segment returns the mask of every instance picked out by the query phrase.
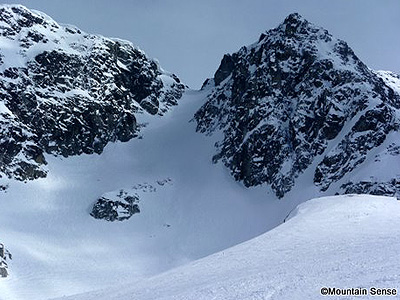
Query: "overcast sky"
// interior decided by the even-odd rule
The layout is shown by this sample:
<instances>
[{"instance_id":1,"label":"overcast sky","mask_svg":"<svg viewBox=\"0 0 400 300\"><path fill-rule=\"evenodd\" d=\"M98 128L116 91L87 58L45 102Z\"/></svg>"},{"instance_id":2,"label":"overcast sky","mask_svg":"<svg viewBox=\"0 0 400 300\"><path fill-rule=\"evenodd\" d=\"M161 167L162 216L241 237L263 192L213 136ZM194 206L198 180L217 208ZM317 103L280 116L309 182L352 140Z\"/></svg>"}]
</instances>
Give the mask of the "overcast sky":
<instances>
[{"instance_id":1,"label":"overcast sky","mask_svg":"<svg viewBox=\"0 0 400 300\"><path fill-rule=\"evenodd\" d=\"M250 44L256 41L261 33L278 25L289 13L297 12L313 23L325 27L335 36L348 42L358 56L371 68L389 70L400 72L400 0L226 0L200 0L196 1L186 0L20 0L19 3L44 12L60 23L72 24L89 33L96 33L109 37L117 37L131 41L153 58L157 58L164 69L175 73L186 83L193 88L199 88L206 77L212 77L220 62L224 53L236 52L241 46ZM4 1L1 3L14 3L17 1Z\"/></svg>"}]
</instances>

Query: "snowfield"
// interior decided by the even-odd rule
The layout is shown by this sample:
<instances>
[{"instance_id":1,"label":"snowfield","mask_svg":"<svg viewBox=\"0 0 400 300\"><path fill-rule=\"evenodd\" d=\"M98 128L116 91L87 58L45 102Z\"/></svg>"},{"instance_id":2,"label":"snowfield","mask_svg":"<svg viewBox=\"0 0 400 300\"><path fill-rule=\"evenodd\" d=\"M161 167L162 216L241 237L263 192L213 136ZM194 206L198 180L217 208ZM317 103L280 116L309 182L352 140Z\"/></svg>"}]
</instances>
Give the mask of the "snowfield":
<instances>
[{"instance_id":1,"label":"snowfield","mask_svg":"<svg viewBox=\"0 0 400 300\"><path fill-rule=\"evenodd\" d=\"M190 299L255 299L298 300L327 298L319 294L322 287L345 289L350 288L394 288L400 293L400 229L400 203L394 198L363 195L347 195L313 199L302 204L291 213L286 223L258 237L231 248L146 280L119 287L61 299L68 300L96 300L161 299L165 300ZM339 299L353 299L354 297L336 297ZM363 299L376 297L368 294ZM396 297L387 296L382 298L387 299Z\"/></svg>"},{"instance_id":2,"label":"snowfield","mask_svg":"<svg viewBox=\"0 0 400 300\"><path fill-rule=\"evenodd\" d=\"M66 158L47 156L49 172L48 177L25 183L3 180L0 185L10 185L6 192L0 192L1 205L0 216L1 240L14 257L9 263L9 277L0 281L0 300L40 300L85 292L126 282L130 284L227 248L259 235L281 223L285 217L303 198L281 202L265 186L249 189L234 181L224 166L212 164L211 159L214 152L214 139L195 132L195 122L190 122L194 113L204 102L206 92L188 91L177 106L163 116L157 118L139 115L141 123L150 123L141 131L142 139L132 139L129 143L110 143L101 155L84 155ZM121 189L129 190L140 185L156 187L156 191L149 189L140 192L139 207L141 212L122 222L109 222L92 218L89 213L97 199L103 194ZM156 182L169 179L170 183L160 186Z\"/></svg>"}]
</instances>

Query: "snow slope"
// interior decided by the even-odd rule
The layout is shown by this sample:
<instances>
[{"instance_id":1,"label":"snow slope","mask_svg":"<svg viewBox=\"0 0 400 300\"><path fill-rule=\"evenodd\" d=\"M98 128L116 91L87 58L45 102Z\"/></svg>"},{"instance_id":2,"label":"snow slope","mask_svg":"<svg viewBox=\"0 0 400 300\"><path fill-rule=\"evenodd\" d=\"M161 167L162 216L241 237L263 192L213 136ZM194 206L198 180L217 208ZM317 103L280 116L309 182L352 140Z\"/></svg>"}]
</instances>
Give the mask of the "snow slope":
<instances>
[{"instance_id":1,"label":"snow slope","mask_svg":"<svg viewBox=\"0 0 400 300\"><path fill-rule=\"evenodd\" d=\"M314 199L300 205L291 215L286 223L254 239L158 276L133 284L72 297L62 298L66 300L124 300L161 299L165 300L190 299L206 300L211 299L272 299L287 300L322 299L327 298L320 295L321 287L352 288L368 288L372 287L400 289L400 252L400 204L395 198L361 195L347 195ZM327 297L331 299L353 299L353 297ZM361 299L375 298L370 295ZM380 299L388 299L397 297L383 297Z\"/></svg>"},{"instance_id":2,"label":"snow slope","mask_svg":"<svg viewBox=\"0 0 400 300\"><path fill-rule=\"evenodd\" d=\"M189 91L173 109L162 117L152 117L148 126L141 131L143 137L124 143L110 143L101 155L84 155L66 158L47 156L49 170L48 177L25 183L1 179L0 185L10 185L6 192L0 192L1 209L0 214L1 241L13 255L13 259L9 264L10 277L0 280L0 300L39 300L78 293L114 285L123 282L133 282L216 252L254 237L281 223L287 214L301 201L307 199L302 197L280 201L264 186L248 189L233 180L224 166L212 164L211 159L214 149L214 138L195 133L195 122L189 122L196 110L203 104L206 91L201 92ZM128 189L145 183L157 187L155 192L141 192L139 205L141 212L122 222L108 222L92 218L89 214L94 203L102 194L123 188ZM156 181L170 178L172 183L159 187ZM138 117L140 123L147 122L148 115L143 114Z\"/></svg>"},{"instance_id":3,"label":"snow slope","mask_svg":"<svg viewBox=\"0 0 400 300\"><path fill-rule=\"evenodd\" d=\"M13 255L13 260L9 262L9 277L0 281L0 300L40 300L82 293L126 283L122 290L128 292L127 287L141 283L143 299L152 299L152 284L159 280L142 281L148 278L233 246L262 234L280 224L297 205L311 198L327 195L310 183L313 174L307 170L298 179L298 184L279 201L268 185L247 188L234 180L222 164L212 164L211 159L215 151L214 144L219 137L217 133L210 137L195 132L195 122L191 121L194 113L204 102L207 90L186 92L178 105L161 117L151 117L145 114L137 115L140 123L150 123L141 131L142 137L126 142L109 144L101 155L84 155L66 158L47 156L49 170L48 177L25 183L0 179L0 185L9 186L5 193L0 191L1 210L0 215L1 241ZM297 288L307 283L305 292L311 293L312 280L322 278L338 267L334 280L341 276L353 276L346 271L352 263L348 251L366 252L365 261L353 263L361 269L364 263L382 249L382 245L370 244L365 241L357 241L346 251L347 240L338 244L342 228L350 228L351 220L337 215L339 223L347 219L337 230L331 224L320 228L310 219L313 228L336 238L318 250L316 236L297 224L299 217L260 238L240 246L240 253L228 251L216 255L208 264L216 266L206 272L202 266L195 276L199 282L192 288L193 278L185 273L174 281L180 284L170 296L194 291L193 297L217 298L238 293L236 299L240 299L240 288L254 285L254 295L245 294L256 299L258 292L265 299L271 289L278 295L285 289L300 271ZM156 187L140 191L140 213L123 222L108 222L92 218L89 214L94 203L103 194L121 189L129 190L139 186ZM324 256L333 256L331 261L340 260L338 264L331 262L328 271L316 270L310 278L305 278L306 271L315 268L314 263L303 259L317 259L315 264L321 265ZM380 212L376 222L392 222L390 234L399 228L391 217L398 212L391 208L385 221L384 211ZM255 258L251 254L266 262L271 272L264 276L257 270L257 261L249 265L242 260L249 262ZM356 227L366 238L377 233L378 223L365 227ZM158 296L164 295L169 279L161 276ZM355 176L362 178L371 172L380 177L382 169L374 168ZM379 157L390 168L395 167L389 154ZM230 258L220 266L215 261L228 254ZM262 241L267 240L283 229L287 230L264 245ZM386 227L381 227L385 237L379 237L380 241L386 238ZM251 281L238 285L244 276ZM275 271L288 277L271 276ZM298 256L299 244L303 245L302 255ZM170 183L160 186L157 182L166 180ZM333 213L323 208L327 217ZM262 282L269 276L277 279ZM208 272L217 272L208 279ZM360 200L361 210L366 202ZM317 258L318 251L326 251ZM250 256L243 256L241 252L248 252ZM353 202L349 208L358 208ZM233 272L228 278L226 272Z\"/></svg>"}]
</instances>

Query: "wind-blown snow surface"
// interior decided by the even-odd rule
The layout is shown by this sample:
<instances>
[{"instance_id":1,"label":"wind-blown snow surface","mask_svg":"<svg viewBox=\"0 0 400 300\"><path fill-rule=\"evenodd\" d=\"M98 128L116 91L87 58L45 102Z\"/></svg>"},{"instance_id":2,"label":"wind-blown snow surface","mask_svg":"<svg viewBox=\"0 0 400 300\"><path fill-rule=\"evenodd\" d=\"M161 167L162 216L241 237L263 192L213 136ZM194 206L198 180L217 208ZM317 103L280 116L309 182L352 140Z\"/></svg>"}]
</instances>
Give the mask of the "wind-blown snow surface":
<instances>
[{"instance_id":1,"label":"wind-blown snow surface","mask_svg":"<svg viewBox=\"0 0 400 300\"><path fill-rule=\"evenodd\" d=\"M0 192L1 207L0 212L1 241L13 255L13 259L9 264L10 277L0 280L0 300L39 300L109 287L122 282L135 283L140 279L172 268L216 252L254 237L279 224L298 203L310 194L279 201L265 186L249 189L236 182L222 165L211 163L215 139L195 133L195 122L189 122L195 112L203 103L207 91L197 92L188 91L176 107L162 117L152 118L148 126L141 131L143 138L124 143L109 144L101 155L84 155L67 158L47 156L49 170L48 177L27 183L1 181L0 185L10 184L6 193ZM89 214L93 204L104 193L122 188L128 189L144 183L156 186L156 192L141 193L139 205L141 212L122 222L108 222L92 218ZM159 187L155 181L171 178L171 184ZM143 113L141 122L145 122Z\"/></svg>"},{"instance_id":2,"label":"wind-blown snow surface","mask_svg":"<svg viewBox=\"0 0 400 300\"><path fill-rule=\"evenodd\" d=\"M284 300L325 299L320 293L321 287L352 288L368 288L372 287L400 289L400 229L400 204L395 198L361 195L348 195L314 199L302 204L294 211L286 223L258 237L226 250L144 281L115 289L100 291L64 299L73 300L95 300L161 299L165 300L190 299L204 300L213 299L275 299ZM353 299L353 297L337 297L342 299Z\"/></svg>"}]
</instances>

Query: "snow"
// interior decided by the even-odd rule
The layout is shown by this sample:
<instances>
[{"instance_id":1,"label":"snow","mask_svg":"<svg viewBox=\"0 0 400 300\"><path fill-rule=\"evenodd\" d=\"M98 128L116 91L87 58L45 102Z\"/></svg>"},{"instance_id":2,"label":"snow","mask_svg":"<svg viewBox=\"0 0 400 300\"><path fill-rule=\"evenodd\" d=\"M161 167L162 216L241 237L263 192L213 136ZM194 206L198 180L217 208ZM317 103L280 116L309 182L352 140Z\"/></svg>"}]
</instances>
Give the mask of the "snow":
<instances>
[{"instance_id":1,"label":"snow","mask_svg":"<svg viewBox=\"0 0 400 300\"><path fill-rule=\"evenodd\" d=\"M129 143L110 143L101 155L84 155L67 158L46 156L49 177L25 183L0 179L0 184L9 184L9 188L0 194L2 205L0 212L1 241L13 255L13 259L9 264L10 277L0 280L0 299L5 300L40 300L94 290L100 287L110 287L123 282L131 282L152 276L232 246L259 235L281 223L285 216L298 204L298 198L279 201L265 186L249 189L234 181L224 166L212 164L211 159L215 151L214 144L218 136L209 137L195 132L196 122L190 122L194 113L202 105L208 91L188 91L176 106L162 117L143 114L138 115L139 122L148 124L141 132L143 139L132 139ZM147 182L153 184L171 178L171 185L158 188L156 192L141 193L139 203L140 213L123 222L108 222L92 218L89 214L93 205L100 196L107 192L131 188Z\"/></svg>"},{"instance_id":2,"label":"snow","mask_svg":"<svg viewBox=\"0 0 400 300\"><path fill-rule=\"evenodd\" d=\"M258 237L231 248L154 277L127 285L71 297L61 298L65 300L122 300L133 299L137 300L152 299L174 300L181 299L275 299L284 300L325 299L320 294L321 287L352 288L394 288L398 290L400 286L399 265L400 254L398 250L400 246L400 203L394 198L363 195L347 195L314 199L302 204L292 212L285 223ZM362 299L375 298L371 296Z\"/></svg>"},{"instance_id":3,"label":"snow","mask_svg":"<svg viewBox=\"0 0 400 300\"><path fill-rule=\"evenodd\" d=\"M0 102L0 114L13 115L11 111L7 108L4 102Z\"/></svg>"}]
</instances>

